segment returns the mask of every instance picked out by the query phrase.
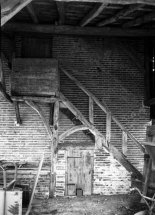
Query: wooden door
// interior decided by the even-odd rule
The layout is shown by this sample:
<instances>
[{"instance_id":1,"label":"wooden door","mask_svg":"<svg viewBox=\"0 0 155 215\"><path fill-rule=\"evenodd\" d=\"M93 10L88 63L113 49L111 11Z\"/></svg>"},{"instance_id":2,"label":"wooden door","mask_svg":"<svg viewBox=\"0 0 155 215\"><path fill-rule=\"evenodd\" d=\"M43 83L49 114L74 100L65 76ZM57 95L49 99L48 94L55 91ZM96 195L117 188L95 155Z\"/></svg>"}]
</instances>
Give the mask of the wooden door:
<instances>
[{"instance_id":1,"label":"wooden door","mask_svg":"<svg viewBox=\"0 0 155 215\"><path fill-rule=\"evenodd\" d=\"M73 150L68 152L67 165L67 185L66 183L67 189L67 195L76 195L76 189L81 188L83 191L83 195L91 195L92 193L92 181L93 163L93 150Z\"/></svg>"}]
</instances>

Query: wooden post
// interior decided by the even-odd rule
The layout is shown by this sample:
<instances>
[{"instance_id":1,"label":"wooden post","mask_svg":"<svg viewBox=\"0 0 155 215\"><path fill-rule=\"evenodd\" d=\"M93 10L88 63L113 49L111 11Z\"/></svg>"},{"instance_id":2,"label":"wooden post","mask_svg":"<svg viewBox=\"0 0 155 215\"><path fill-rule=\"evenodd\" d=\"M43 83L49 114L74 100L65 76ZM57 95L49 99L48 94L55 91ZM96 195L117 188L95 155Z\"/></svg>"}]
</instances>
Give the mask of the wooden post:
<instances>
[{"instance_id":1,"label":"wooden post","mask_svg":"<svg viewBox=\"0 0 155 215\"><path fill-rule=\"evenodd\" d=\"M19 109L19 105L17 101L14 101L15 110L16 116L16 124L17 126L21 125L21 121Z\"/></svg>"},{"instance_id":2,"label":"wooden post","mask_svg":"<svg viewBox=\"0 0 155 215\"><path fill-rule=\"evenodd\" d=\"M50 103L50 117L49 122L50 126L53 126L53 116L54 112L53 114L54 110L54 104L52 103Z\"/></svg>"},{"instance_id":3,"label":"wooden post","mask_svg":"<svg viewBox=\"0 0 155 215\"><path fill-rule=\"evenodd\" d=\"M55 168L57 157L57 149L59 138L58 134L59 118L59 101L56 101L54 104L54 108L53 125L53 146L51 146L51 175L50 192L50 197L54 198L55 187L56 181Z\"/></svg>"},{"instance_id":4,"label":"wooden post","mask_svg":"<svg viewBox=\"0 0 155 215\"><path fill-rule=\"evenodd\" d=\"M94 124L93 110L93 99L90 95L89 98L89 119L90 123Z\"/></svg>"},{"instance_id":5,"label":"wooden post","mask_svg":"<svg viewBox=\"0 0 155 215\"><path fill-rule=\"evenodd\" d=\"M108 148L109 146L109 145L111 138L111 112L107 112L106 117L106 144Z\"/></svg>"},{"instance_id":6,"label":"wooden post","mask_svg":"<svg viewBox=\"0 0 155 215\"><path fill-rule=\"evenodd\" d=\"M127 153L127 133L124 131L122 131L122 151L125 156Z\"/></svg>"}]
</instances>

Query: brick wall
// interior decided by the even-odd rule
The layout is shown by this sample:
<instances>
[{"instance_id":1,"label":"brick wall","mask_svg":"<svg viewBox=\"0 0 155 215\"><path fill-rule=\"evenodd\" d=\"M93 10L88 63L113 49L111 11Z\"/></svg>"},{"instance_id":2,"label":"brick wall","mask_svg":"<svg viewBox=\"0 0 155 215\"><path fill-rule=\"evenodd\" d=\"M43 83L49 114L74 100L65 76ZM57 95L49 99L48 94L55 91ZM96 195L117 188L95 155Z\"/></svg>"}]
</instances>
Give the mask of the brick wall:
<instances>
[{"instance_id":1,"label":"brick wall","mask_svg":"<svg viewBox=\"0 0 155 215\"><path fill-rule=\"evenodd\" d=\"M67 36L53 36L52 52L53 58L57 58L61 66L71 73L101 101L105 101L112 112L128 129L140 142L145 141L146 135L146 126L149 120L149 109L143 106L144 92L144 77L127 55L114 44L110 38L102 38ZM29 107L23 103L20 104L20 109L22 124L19 128L15 126L15 115L14 108L1 98L0 107L0 143L1 147L0 154L0 159L13 160L24 160L30 163L30 167L36 167L40 158L42 152L46 153L45 159L42 171L42 176L37 187L36 196L41 198L46 196L48 192L50 169L50 139L38 115ZM104 150L98 153L98 157L104 161L105 165L105 169L114 168L116 171L108 173L108 178L103 172L101 166L102 175L97 170L101 163L96 160L94 163L95 176L94 177L94 192L99 192L99 190L106 194L126 192L130 186L129 179L129 175L124 169L121 182L115 190L114 187L115 182L120 181L118 171L122 172L122 168L109 154L109 157ZM65 96L88 118L88 97L73 83L62 73L60 73L60 87ZM141 172L143 165L143 156L139 149L129 139L127 157ZM130 50L143 62L143 51L144 53L143 40L135 39L122 39L123 44ZM77 132L64 140L64 143L73 144L93 144L91 139L82 132ZM105 135L105 123L106 115L94 104L94 121L96 127ZM119 149L121 149L121 130L112 122L112 143ZM74 125L64 114L60 113L60 134ZM33 174L29 179L29 172L23 175L19 173L19 182L23 181L32 185L34 178ZM21 56L21 37L17 36L15 40L16 44L15 49L17 58ZM2 48L6 56L9 56L9 41L5 38L2 43ZM49 115L49 105L45 105L39 104L46 116L48 121ZM3 62L7 86L8 91L8 75L9 71ZM109 192L108 186L110 178L114 180L111 183L111 188ZM101 182L105 181L105 187Z\"/></svg>"}]
</instances>

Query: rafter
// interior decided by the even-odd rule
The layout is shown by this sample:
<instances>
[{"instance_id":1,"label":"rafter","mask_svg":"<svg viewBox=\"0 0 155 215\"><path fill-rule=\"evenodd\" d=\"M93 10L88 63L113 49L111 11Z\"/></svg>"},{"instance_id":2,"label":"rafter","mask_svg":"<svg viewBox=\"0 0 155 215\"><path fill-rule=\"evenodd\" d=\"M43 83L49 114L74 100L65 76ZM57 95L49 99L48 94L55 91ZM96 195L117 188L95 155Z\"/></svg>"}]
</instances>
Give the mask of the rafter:
<instances>
[{"instance_id":1,"label":"rafter","mask_svg":"<svg viewBox=\"0 0 155 215\"><path fill-rule=\"evenodd\" d=\"M15 32L21 32L19 33L26 32L31 32L53 34L72 35L78 35L97 36L111 36L116 37L114 36L120 37L118 36L131 37L151 37L155 35L155 29L130 29L114 28L110 28L102 27L104 28L94 27L87 27L83 28L83 27L70 26L66 26L44 25L39 24L37 25L32 24L16 23L8 23L0 29L2 29L2 31Z\"/></svg>"},{"instance_id":2,"label":"rafter","mask_svg":"<svg viewBox=\"0 0 155 215\"><path fill-rule=\"evenodd\" d=\"M90 20L92 20L100 14L103 10L104 9L106 8L108 4L106 3L102 3L104 4L97 4L90 10L88 14L86 14L86 16L81 20L80 25L81 27L82 25L82 27L86 25L90 22L92 21Z\"/></svg>"},{"instance_id":3,"label":"rafter","mask_svg":"<svg viewBox=\"0 0 155 215\"><path fill-rule=\"evenodd\" d=\"M148 14L137 18L132 20L132 21L127 22L121 26L124 28L129 28L133 26L137 26L142 24L145 23L149 22L150 21L155 20L155 12L154 11Z\"/></svg>"},{"instance_id":4,"label":"rafter","mask_svg":"<svg viewBox=\"0 0 155 215\"><path fill-rule=\"evenodd\" d=\"M112 4L116 4L114 5L120 4L124 5L135 4L142 4L151 5L155 5L155 1L153 0L80 0L80 2L93 2ZM73 0L57 0L57 1L72 2ZM79 0L75 0L73 1L75 2L79 2Z\"/></svg>"},{"instance_id":5,"label":"rafter","mask_svg":"<svg viewBox=\"0 0 155 215\"><path fill-rule=\"evenodd\" d=\"M56 1L56 3L59 15L59 22L58 20L59 24L59 25L63 25L65 22L65 2L60 2Z\"/></svg>"},{"instance_id":6,"label":"rafter","mask_svg":"<svg viewBox=\"0 0 155 215\"><path fill-rule=\"evenodd\" d=\"M110 18L105 19L97 24L97 26L102 26L115 22L119 19L126 16L131 13L135 11L136 10L137 10L143 6L145 5L138 4L134 4L134 5L127 6L123 9L121 10L113 16L109 17Z\"/></svg>"},{"instance_id":7,"label":"rafter","mask_svg":"<svg viewBox=\"0 0 155 215\"><path fill-rule=\"evenodd\" d=\"M33 0L5 0L7 1L3 1L1 5L1 26L2 26L15 15L22 9L32 1Z\"/></svg>"},{"instance_id":8,"label":"rafter","mask_svg":"<svg viewBox=\"0 0 155 215\"><path fill-rule=\"evenodd\" d=\"M38 18L33 7L32 3L31 3L27 5L26 8L27 11L31 17L32 21L35 23L39 23Z\"/></svg>"}]
</instances>

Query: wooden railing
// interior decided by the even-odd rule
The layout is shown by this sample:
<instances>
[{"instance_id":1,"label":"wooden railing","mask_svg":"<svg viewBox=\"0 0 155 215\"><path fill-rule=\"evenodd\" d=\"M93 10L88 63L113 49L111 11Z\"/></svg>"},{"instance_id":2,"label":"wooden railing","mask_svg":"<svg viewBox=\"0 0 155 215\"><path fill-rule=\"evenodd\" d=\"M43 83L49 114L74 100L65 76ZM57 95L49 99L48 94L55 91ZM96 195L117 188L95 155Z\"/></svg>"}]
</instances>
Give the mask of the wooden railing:
<instances>
[{"instance_id":1,"label":"wooden railing","mask_svg":"<svg viewBox=\"0 0 155 215\"><path fill-rule=\"evenodd\" d=\"M106 115L106 141L107 147L109 146L111 138L111 121L113 120L119 127L122 131L122 150L123 154L126 154L127 148L127 137L129 137L140 149L143 153L145 153L145 149L141 144L122 124L111 112L104 101L101 102L87 89L75 78L60 66L59 67L63 73L64 72L79 88L89 96L89 121L92 125L93 123L93 101L103 110Z\"/></svg>"}]
</instances>

